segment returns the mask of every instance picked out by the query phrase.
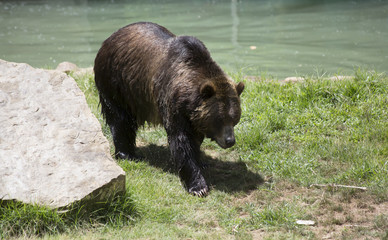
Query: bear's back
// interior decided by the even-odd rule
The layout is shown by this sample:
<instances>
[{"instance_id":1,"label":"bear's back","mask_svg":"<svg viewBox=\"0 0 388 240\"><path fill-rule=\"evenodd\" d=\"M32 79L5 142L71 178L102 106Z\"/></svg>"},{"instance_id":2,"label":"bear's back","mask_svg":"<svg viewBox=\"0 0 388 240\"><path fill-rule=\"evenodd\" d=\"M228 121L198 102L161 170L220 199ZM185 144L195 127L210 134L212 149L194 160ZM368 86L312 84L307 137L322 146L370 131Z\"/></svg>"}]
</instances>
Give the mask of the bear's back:
<instances>
[{"instance_id":1,"label":"bear's back","mask_svg":"<svg viewBox=\"0 0 388 240\"><path fill-rule=\"evenodd\" d=\"M128 25L120 29L114 33L107 39L103 43L97 55L94 68L96 85L104 99L111 99L117 104L131 112L136 116L138 124L141 125L146 121L157 123L161 123L158 111L156 101L153 95L153 85L151 80L159 70L161 62L163 63L168 51L169 43L176 36L165 28L157 24L145 22L141 22Z\"/></svg>"}]
</instances>

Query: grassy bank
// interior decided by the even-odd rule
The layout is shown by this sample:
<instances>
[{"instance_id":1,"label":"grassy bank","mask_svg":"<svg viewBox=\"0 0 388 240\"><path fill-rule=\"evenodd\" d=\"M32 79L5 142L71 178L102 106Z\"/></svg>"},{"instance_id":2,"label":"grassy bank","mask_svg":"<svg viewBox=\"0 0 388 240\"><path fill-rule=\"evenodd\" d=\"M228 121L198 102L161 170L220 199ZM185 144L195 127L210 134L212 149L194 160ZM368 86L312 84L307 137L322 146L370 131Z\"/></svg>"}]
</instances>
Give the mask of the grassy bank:
<instances>
[{"instance_id":1,"label":"grassy bank","mask_svg":"<svg viewBox=\"0 0 388 240\"><path fill-rule=\"evenodd\" d=\"M242 95L243 116L236 129L237 144L230 150L222 150L214 143L206 140L202 147L204 152L203 157L210 167L204 173L211 186L211 194L205 198L199 198L188 195L183 188L170 162L165 132L162 128L144 127L138 134L138 153L146 158L139 162L119 160L119 164L127 172L127 195L108 204L107 208L93 215L65 216L51 210L19 204L1 208L0 230L2 238L27 236L60 239L228 239L320 239L324 238L339 239L373 239L388 238L388 77L383 74L357 69L354 79L336 81L326 80L321 76L306 78L305 82L287 83L273 81L246 81L241 74L230 74L238 81L245 81L247 87ZM79 86L84 92L90 107L102 124L104 133L110 140L110 134L99 112L97 94L91 73L75 77ZM316 223L312 226L297 225L296 220L311 220ZM355 187L366 187L365 191Z\"/></svg>"}]
</instances>

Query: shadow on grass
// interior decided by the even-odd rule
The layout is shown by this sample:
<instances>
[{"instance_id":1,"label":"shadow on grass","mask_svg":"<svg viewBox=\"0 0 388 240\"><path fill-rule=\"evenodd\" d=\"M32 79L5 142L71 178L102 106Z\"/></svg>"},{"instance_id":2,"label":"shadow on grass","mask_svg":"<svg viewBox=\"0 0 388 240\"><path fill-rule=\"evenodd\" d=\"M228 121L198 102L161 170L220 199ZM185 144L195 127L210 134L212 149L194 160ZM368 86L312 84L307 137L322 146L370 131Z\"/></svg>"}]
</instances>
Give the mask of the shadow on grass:
<instances>
[{"instance_id":1,"label":"shadow on grass","mask_svg":"<svg viewBox=\"0 0 388 240\"><path fill-rule=\"evenodd\" d=\"M246 165L242 162L238 162L222 161L204 154L201 154L201 162L208 166L202 171L207 182L211 188L230 193L237 192L248 192L255 189L264 182L263 178L258 174L247 169ZM140 160L148 163L152 166L162 169L162 170L173 174L177 174L174 163L171 160L170 152L168 147L155 145L154 143L149 145L138 148L138 152L143 158Z\"/></svg>"}]
</instances>

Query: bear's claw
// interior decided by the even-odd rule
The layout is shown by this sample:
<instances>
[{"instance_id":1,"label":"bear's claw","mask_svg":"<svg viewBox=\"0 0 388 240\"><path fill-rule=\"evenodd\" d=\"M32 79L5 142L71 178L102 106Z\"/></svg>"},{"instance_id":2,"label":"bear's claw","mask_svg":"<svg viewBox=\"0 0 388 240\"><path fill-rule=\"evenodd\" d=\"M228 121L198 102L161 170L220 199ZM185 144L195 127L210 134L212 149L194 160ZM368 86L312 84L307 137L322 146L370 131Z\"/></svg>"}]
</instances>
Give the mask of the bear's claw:
<instances>
[{"instance_id":1,"label":"bear's claw","mask_svg":"<svg viewBox=\"0 0 388 240\"><path fill-rule=\"evenodd\" d=\"M199 170L194 180L191 180L191 182L184 184L189 187L187 187L188 192L193 195L199 197L204 197L208 195L209 189L204 178L200 173Z\"/></svg>"},{"instance_id":2,"label":"bear's claw","mask_svg":"<svg viewBox=\"0 0 388 240\"><path fill-rule=\"evenodd\" d=\"M195 196L200 197L206 197L208 194L208 189L206 188L199 191L191 191L190 193Z\"/></svg>"}]
</instances>

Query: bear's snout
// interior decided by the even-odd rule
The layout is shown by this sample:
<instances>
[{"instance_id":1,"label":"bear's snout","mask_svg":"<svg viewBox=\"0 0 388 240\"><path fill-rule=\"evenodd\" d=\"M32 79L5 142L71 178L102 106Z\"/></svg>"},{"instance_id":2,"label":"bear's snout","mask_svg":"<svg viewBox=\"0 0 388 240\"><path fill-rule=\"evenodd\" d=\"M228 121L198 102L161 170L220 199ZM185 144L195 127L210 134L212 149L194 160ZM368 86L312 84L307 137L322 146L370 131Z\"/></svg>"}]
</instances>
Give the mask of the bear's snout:
<instances>
[{"instance_id":1,"label":"bear's snout","mask_svg":"<svg viewBox=\"0 0 388 240\"><path fill-rule=\"evenodd\" d=\"M230 136L225 139L225 143L227 148L232 147L235 143L235 138L234 136Z\"/></svg>"},{"instance_id":2,"label":"bear's snout","mask_svg":"<svg viewBox=\"0 0 388 240\"><path fill-rule=\"evenodd\" d=\"M234 129L233 126L226 126L224 127L223 127L220 133L216 139L215 139L218 145L224 149L232 147L235 143Z\"/></svg>"}]
</instances>

